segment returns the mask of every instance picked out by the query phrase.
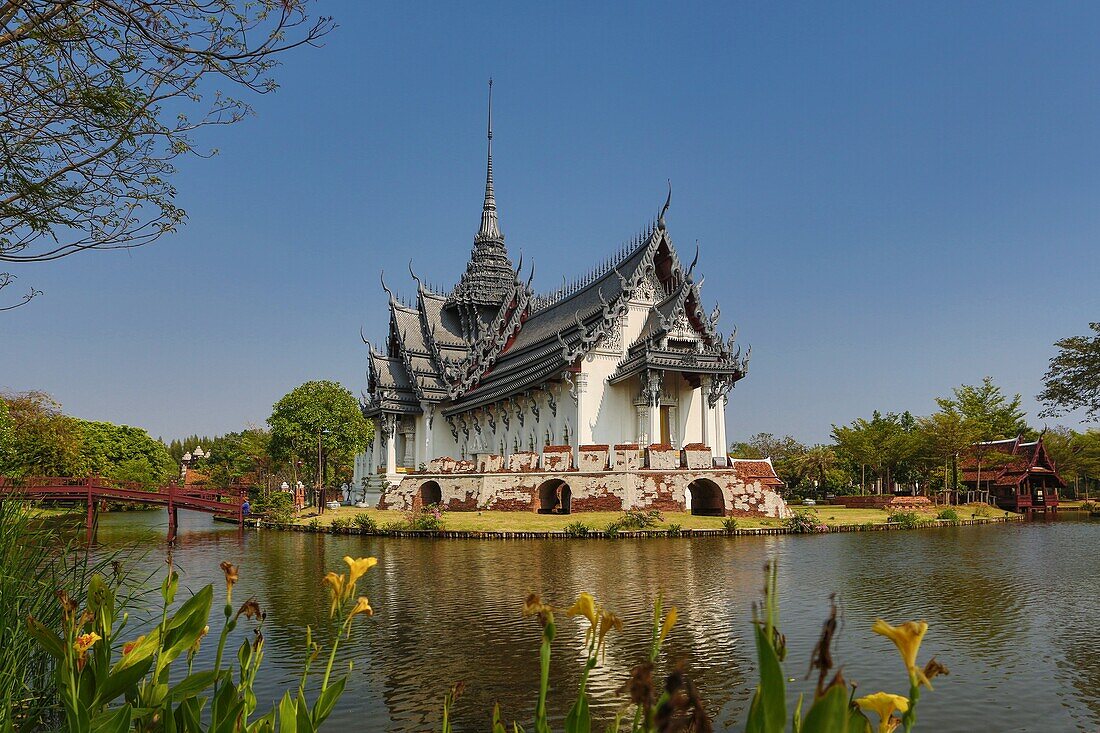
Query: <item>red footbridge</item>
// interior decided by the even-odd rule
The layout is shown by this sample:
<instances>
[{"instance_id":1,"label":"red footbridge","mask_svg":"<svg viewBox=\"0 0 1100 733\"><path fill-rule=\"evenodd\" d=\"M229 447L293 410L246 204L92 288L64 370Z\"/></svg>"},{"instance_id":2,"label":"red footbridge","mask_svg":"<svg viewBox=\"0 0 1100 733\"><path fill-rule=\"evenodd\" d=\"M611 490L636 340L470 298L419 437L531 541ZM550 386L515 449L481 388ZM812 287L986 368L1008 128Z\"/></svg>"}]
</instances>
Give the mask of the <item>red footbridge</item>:
<instances>
[{"instance_id":1,"label":"red footbridge","mask_svg":"<svg viewBox=\"0 0 1100 733\"><path fill-rule=\"evenodd\" d=\"M236 518L241 527L243 518L242 506L247 494L247 486L240 485L221 490L195 486L180 486L173 482L151 491L138 485L120 482L97 476L80 478L35 476L12 479L0 476L0 500L86 502L86 523L89 541L94 530L98 505L109 500L164 506L168 509L168 539L174 541L178 526L178 510L183 509Z\"/></svg>"}]
</instances>

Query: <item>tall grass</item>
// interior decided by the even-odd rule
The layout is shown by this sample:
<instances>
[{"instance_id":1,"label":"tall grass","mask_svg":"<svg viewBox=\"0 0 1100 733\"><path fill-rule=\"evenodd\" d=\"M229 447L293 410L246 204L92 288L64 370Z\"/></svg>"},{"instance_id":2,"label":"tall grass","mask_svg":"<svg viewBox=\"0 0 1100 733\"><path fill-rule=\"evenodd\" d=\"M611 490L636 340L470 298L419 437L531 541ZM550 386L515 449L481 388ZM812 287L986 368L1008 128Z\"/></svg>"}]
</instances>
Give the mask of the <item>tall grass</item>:
<instances>
[{"instance_id":1,"label":"tall grass","mask_svg":"<svg viewBox=\"0 0 1100 733\"><path fill-rule=\"evenodd\" d=\"M0 730L7 729L9 723L14 731L49 730L60 726L55 689L52 659L26 631L27 617L32 616L52 626L61 625L62 609L56 594L59 589L66 589L73 597L82 598L92 573L112 574L115 557L111 555L90 561L79 540L82 534L74 520L61 517L41 518L23 502L3 501L0 505Z\"/></svg>"}]
</instances>

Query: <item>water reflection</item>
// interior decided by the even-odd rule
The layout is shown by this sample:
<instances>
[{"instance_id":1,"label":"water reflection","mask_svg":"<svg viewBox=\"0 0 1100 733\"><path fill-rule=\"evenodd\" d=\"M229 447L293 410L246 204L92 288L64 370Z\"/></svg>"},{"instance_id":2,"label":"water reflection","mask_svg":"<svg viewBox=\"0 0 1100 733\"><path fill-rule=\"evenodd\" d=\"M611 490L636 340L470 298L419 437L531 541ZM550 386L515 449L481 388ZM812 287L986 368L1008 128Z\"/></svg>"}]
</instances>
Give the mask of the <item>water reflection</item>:
<instances>
[{"instance_id":1,"label":"water reflection","mask_svg":"<svg viewBox=\"0 0 1100 733\"><path fill-rule=\"evenodd\" d=\"M813 683L800 678L835 590L843 616L837 656L850 679L866 679L903 692L907 683L890 643L869 633L877 615L895 621L923 617L933 626L924 648L952 668L922 709L922 723L928 730L1095 730L1100 722L1100 645L1091 620L1100 587L1095 556L1085 551L1100 539L1100 523L1083 521L826 536L593 541L442 541L322 536L302 533L238 532L200 515L184 516L174 558L188 587L222 582L218 563L225 558L242 567L235 598L255 595L268 613L268 655L257 691L260 700L274 701L299 674L307 625L328 634L327 603L318 581L326 570L341 567L344 554L379 556L380 563L360 583L375 609L376 617L356 626L337 663L344 669L355 660L348 688L331 721L369 731L423 730L438 727L442 695L453 682L465 680L467 690L455 715L461 729L484 729L493 704L499 702L506 716L526 721L533 711L539 632L534 622L518 615L522 599L531 590L564 607L585 589L628 620L625 632L608 638L606 666L594 672L590 684L595 711L610 718L623 698L617 693L631 667L646 655L653 596L659 589L682 613L661 665L687 664L719 724L736 729L751 696L754 664L750 632L751 604L759 598L765 561L779 558L782 617L796 689L810 691ZM162 512L105 516L99 539L110 547L139 540L151 549L138 562L151 571L165 559ZM584 625L561 616L554 654L552 713L564 718L583 658Z\"/></svg>"}]
</instances>

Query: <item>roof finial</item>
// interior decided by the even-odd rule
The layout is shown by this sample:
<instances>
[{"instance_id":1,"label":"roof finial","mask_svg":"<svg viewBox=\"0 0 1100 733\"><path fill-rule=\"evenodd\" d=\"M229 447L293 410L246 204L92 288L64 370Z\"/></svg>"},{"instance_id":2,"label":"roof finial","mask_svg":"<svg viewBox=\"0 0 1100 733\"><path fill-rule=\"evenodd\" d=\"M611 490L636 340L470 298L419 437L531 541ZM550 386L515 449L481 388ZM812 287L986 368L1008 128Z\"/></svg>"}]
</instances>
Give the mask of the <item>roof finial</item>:
<instances>
[{"instance_id":1,"label":"roof finial","mask_svg":"<svg viewBox=\"0 0 1100 733\"><path fill-rule=\"evenodd\" d=\"M664 218L670 206L672 189L670 178L668 184L668 195L658 217L657 228L663 231L666 229L665 219Z\"/></svg>"},{"instance_id":2,"label":"roof finial","mask_svg":"<svg viewBox=\"0 0 1100 733\"><path fill-rule=\"evenodd\" d=\"M481 224L477 239L501 239L502 237L499 227L493 184L492 155L492 91L493 81L491 77L489 81L488 104L487 139L487 175Z\"/></svg>"}]
</instances>

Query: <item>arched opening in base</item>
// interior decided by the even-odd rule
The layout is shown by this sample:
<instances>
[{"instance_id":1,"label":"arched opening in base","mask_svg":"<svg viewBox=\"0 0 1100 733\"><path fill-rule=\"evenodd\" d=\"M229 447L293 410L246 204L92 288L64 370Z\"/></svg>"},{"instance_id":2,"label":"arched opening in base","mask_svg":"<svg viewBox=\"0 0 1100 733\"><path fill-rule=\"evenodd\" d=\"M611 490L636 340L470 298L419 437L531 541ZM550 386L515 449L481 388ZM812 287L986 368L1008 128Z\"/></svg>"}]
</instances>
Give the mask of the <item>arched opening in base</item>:
<instances>
[{"instance_id":1,"label":"arched opening in base","mask_svg":"<svg viewBox=\"0 0 1100 733\"><path fill-rule=\"evenodd\" d=\"M538 513L545 514L569 514L571 507L571 490L564 480L558 479L552 479L543 483L538 490Z\"/></svg>"},{"instance_id":2,"label":"arched opening in base","mask_svg":"<svg viewBox=\"0 0 1100 733\"><path fill-rule=\"evenodd\" d=\"M689 484L685 492L685 510L696 516L724 516L725 510L723 495L720 487L712 481L705 479L697 479Z\"/></svg>"},{"instance_id":3,"label":"arched opening in base","mask_svg":"<svg viewBox=\"0 0 1100 733\"><path fill-rule=\"evenodd\" d=\"M442 500L442 494L440 485L435 481L427 481L419 488L419 496L422 506L437 505L441 504Z\"/></svg>"}]
</instances>

